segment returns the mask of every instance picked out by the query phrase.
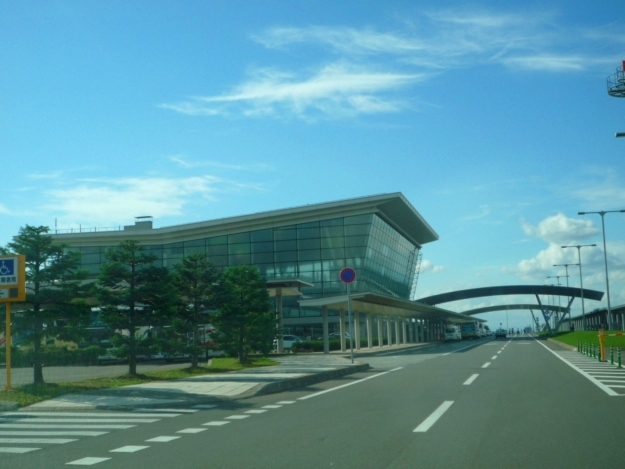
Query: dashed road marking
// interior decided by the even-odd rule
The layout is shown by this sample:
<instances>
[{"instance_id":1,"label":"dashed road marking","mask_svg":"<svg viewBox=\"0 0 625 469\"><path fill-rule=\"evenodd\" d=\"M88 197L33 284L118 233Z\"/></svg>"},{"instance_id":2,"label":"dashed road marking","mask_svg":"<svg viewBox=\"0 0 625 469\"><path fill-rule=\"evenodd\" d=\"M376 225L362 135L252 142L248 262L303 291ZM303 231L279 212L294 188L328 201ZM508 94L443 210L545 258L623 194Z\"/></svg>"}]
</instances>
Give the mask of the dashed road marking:
<instances>
[{"instance_id":1,"label":"dashed road marking","mask_svg":"<svg viewBox=\"0 0 625 469\"><path fill-rule=\"evenodd\" d=\"M482 367L482 368L486 368L490 366L491 363L490 362L486 362Z\"/></svg>"},{"instance_id":2,"label":"dashed road marking","mask_svg":"<svg viewBox=\"0 0 625 469\"><path fill-rule=\"evenodd\" d=\"M442 404L431 414L418 426L412 432L427 432L442 416L451 406L455 401L446 401Z\"/></svg>"},{"instance_id":3,"label":"dashed road marking","mask_svg":"<svg viewBox=\"0 0 625 469\"><path fill-rule=\"evenodd\" d=\"M480 374L474 374L466 380L463 384L464 385L468 385L472 384L479 375Z\"/></svg>"}]
</instances>

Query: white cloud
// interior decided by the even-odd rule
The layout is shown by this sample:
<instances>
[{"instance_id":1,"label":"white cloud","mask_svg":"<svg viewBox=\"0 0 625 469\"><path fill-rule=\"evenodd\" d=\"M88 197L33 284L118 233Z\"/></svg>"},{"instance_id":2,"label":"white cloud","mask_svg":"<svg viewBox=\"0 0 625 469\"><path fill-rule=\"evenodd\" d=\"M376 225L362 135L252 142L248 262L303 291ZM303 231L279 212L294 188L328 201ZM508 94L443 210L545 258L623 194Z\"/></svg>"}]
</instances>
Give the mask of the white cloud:
<instances>
[{"instance_id":1,"label":"white cloud","mask_svg":"<svg viewBox=\"0 0 625 469\"><path fill-rule=\"evenodd\" d=\"M46 191L47 202L41 209L59 218L60 224L69 225L81 224L92 226L119 225L136 216L149 215L156 217L176 216L182 214L186 206L199 201L214 201L218 193L235 190L258 190L259 186L223 180L212 176L197 176L186 178L144 177L113 179L79 179L72 188L59 188Z\"/></svg>"},{"instance_id":2,"label":"white cloud","mask_svg":"<svg viewBox=\"0 0 625 469\"><path fill-rule=\"evenodd\" d=\"M11 214L11 213L7 207L6 209L6 206L0 203L0 213L5 214Z\"/></svg>"},{"instance_id":3,"label":"white cloud","mask_svg":"<svg viewBox=\"0 0 625 469\"><path fill-rule=\"evenodd\" d=\"M213 161L194 161L180 155L173 155L168 157L172 161L179 164L181 166L188 169L203 167L212 167L238 171L261 172L271 171L275 168L263 163L237 165L224 163Z\"/></svg>"},{"instance_id":4,"label":"white cloud","mask_svg":"<svg viewBox=\"0 0 625 469\"><path fill-rule=\"evenodd\" d=\"M563 213L558 213L557 215L551 216L543 220L536 226L522 222L523 231L529 236L534 236L550 243L554 243L560 245L584 240L601 233L591 220L575 219L566 217Z\"/></svg>"},{"instance_id":5,"label":"white cloud","mask_svg":"<svg viewBox=\"0 0 625 469\"><path fill-rule=\"evenodd\" d=\"M420 273L436 273L442 271L446 267L439 265L435 265L430 261L426 259L425 259L421 261L420 269Z\"/></svg>"},{"instance_id":6,"label":"white cloud","mask_svg":"<svg viewBox=\"0 0 625 469\"><path fill-rule=\"evenodd\" d=\"M465 217L461 218L461 221L469 221L474 220L481 219L490 215L491 211L490 207L484 204L479 206L479 212L473 213L475 214L468 215Z\"/></svg>"},{"instance_id":7,"label":"white cloud","mask_svg":"<svg viewBox=\"0 0 625 469\"><path fill-rule=\"evenodd\" d=\"M322 68L310 76L302 78L268 69L257 71L250 80L236 87L232 92L217 96L197 97L182 103L160 105L165 108L188 114L225 114L232 111L238 111L250 116L259 115L281 115L286 112L302 117L315 112L330 116L337 116L399 111L404 105L390 98L381 95L424 79L424 74L410 74L382 71L340 63L333 63Z\"/></svg>"},{"instance_id":8,"label":"white cloud","mask_svg":"<svg viewBox=\"0 0 625 469\"><path fill-rule=\"evenodd\" d=\"M48 179L58 179L63 175L63 171L54 171L50 173L39 173L27 175L27 178L35 180Z\"/></svg>"}]
</instances>

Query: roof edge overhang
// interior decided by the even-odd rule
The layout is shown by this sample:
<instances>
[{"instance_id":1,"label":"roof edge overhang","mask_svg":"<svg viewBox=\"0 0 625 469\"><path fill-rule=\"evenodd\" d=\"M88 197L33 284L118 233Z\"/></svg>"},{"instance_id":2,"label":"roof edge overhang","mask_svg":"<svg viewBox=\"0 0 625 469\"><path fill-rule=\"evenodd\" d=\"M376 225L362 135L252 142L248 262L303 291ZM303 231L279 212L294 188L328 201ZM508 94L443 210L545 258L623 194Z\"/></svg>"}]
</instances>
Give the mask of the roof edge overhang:
<instances>
[{"instance_id":1,"label":"roof edge overhang","mask_svg":"<svg viewBox=\"0 0 625 469\"><path fill-rule=\"evenodd\" d=\"M158 228L141 230L126 230L52 234L54 241L75 246L91 246L95 245L112 246L123 240L131 238L145 244L174 243L209 236L217 236L239 232L259 230L346 216L352 216L370 213L376 213L411 242L419 247L423 244L438 240L438 235L401 193L394 193L369 196L257 213L253 214Z\"/></svg>"}]
</instances>

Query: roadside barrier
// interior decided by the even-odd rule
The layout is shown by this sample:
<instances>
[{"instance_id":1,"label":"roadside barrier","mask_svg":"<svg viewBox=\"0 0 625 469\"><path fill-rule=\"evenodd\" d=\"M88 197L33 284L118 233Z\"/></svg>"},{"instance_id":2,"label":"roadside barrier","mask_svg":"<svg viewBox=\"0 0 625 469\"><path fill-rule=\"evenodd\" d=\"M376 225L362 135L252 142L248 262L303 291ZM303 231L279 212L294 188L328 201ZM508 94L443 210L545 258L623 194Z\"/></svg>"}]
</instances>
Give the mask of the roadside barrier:
<instances>
[{"instance_id":1,"label":"roadside barrier","mask_svg":"<svg viewBox=\"0 0 625 469\"><path fill-rule=\"evenodd\" d=\"M620 337L625 335L625 333L604 334L604 330L600 327L598 336L600 344L600 350L599 361L606 361L605 356L605 352L604 337ZM618 348L619 368L621 367L620 358L620 347ZM611 349L612 351L612 346ZM613 359L612 362L613 364Z\"/></svg>"}]
</instances>

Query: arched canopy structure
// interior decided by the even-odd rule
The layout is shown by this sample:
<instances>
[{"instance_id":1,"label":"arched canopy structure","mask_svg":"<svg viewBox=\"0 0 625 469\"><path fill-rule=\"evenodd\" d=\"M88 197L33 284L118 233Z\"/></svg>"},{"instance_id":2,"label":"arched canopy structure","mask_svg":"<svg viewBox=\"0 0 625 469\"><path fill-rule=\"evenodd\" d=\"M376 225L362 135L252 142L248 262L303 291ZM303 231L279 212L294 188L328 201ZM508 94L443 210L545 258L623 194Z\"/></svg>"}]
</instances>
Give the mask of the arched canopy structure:
<instances>
[{"instance_id":1,"label":"arched canopy structure","mask_svg":"<svg viewBox=\"0 0 625 469\"><path fill-rule=\"evenodd\" d=\"M564 296L573 298L582 296L580 288L538 285L512 285L506 286L486 287L455 291L426 297L416 300L416 302L432 305L454 301L489 296L512 295L549 295ZM600 301L604 293L599 291L583 289L583 298L593 300Z\"/></svg>"},{"instance_id":2,"label":"arched canopy structure","mask_svg":"<svg viewBox=\"0 0 625 469\"><path fill-rule=\"evenodd\" d=\"M512 310L540 310L541 306L538 304L514 304L512 305L501 305L486 307L479 308L463 311L462 314L467 315L473 315L497 311ZM567 311L567 307L555 306L548 306L549 310L563 313Z\"/></svg>"}]
</instances>

